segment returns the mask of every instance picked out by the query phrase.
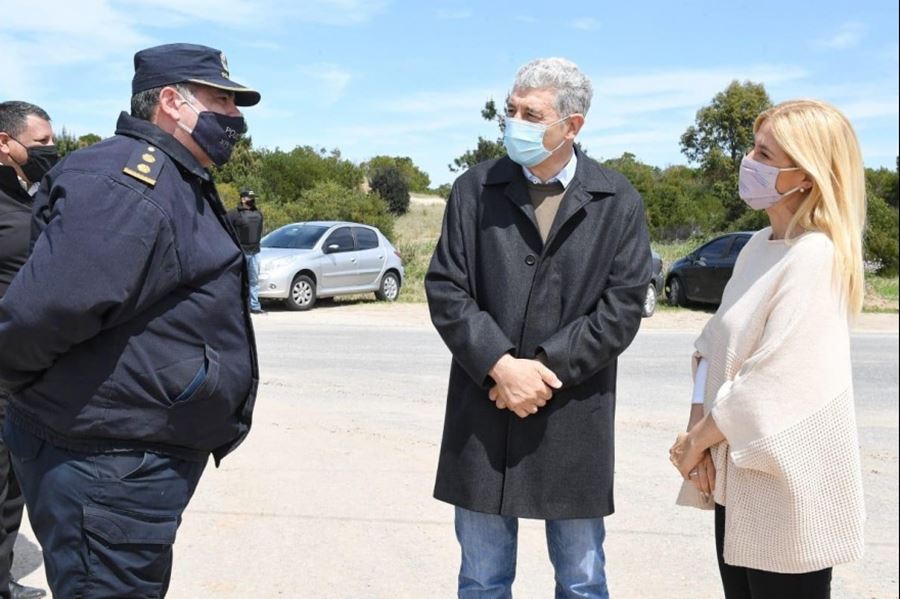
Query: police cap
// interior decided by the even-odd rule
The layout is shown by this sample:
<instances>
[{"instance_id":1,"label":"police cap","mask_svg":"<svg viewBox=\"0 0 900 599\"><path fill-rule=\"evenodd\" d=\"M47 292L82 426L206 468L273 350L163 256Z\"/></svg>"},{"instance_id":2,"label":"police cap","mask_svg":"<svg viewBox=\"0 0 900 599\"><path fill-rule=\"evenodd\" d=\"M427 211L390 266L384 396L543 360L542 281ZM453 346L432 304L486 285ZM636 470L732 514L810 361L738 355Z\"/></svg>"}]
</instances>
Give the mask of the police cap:
<instances>
[{"instance_id":1,"label":"police cap","mask_svg":"<svg viewBox=\"0 0 900 599\"><path fill-rule=\"evenodd\" d=\"M134 57L135 73L132 82L132 95L151 89L179 83L189 82L231 91L235 93L235 104L239 106L252 106L258 103L261 97L259 92L241 85L231 80L225 55L219 50L198 44L174 43L152 47L137 52Z\"/></svg>"}]
</instances>

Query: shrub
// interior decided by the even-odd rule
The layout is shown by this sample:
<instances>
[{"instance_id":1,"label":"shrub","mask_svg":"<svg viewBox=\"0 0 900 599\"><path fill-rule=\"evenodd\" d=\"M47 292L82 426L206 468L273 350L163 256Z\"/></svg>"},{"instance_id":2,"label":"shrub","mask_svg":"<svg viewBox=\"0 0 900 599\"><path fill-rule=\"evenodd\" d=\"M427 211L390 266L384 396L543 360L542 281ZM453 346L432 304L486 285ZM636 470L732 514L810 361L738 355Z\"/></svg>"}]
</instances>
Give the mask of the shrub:
<instances>
[{"instance_id":1,"label":"shrub","mask_svg":"<svg viewBox=\"0 0 900 599\"><path fill-rule=\"evenodd\" d=\"M395 215L405 214L409 208L410 199L409 186L401 170L395 166L388 165L375 170L370 179L370 187L372 192L378 195L386 201L389 209Z\"/></svg>"},{"instance_id":2,"label":"shrub","mask_svg":"<svg viewBox=\"0 0 900 599\"><path fill-rule=\"evenodd\" d=\"M867 225L865 236L865 259L867 263L875 265L876 272L883 276L897 276L900 259L900 217L897 210L888 205L886 201L876 196L868 196Z\"/></svg>"},{"instance_id":3,"label":"shrub","mask_svg":"<svg viewBox=\"0 0 900 599\"><path fill-rule=\"evenodd\" d=\"M387 205L377 194L367 194L358 190L350 190L332 181L317 182L312 188L302 192L299 202L285 206L286 212L292 219L288 222L319 220L338 220L362 223L379 228L386 237L393 240L393 228L394 220L388 209Z\"/></svg>"}]
</instances>

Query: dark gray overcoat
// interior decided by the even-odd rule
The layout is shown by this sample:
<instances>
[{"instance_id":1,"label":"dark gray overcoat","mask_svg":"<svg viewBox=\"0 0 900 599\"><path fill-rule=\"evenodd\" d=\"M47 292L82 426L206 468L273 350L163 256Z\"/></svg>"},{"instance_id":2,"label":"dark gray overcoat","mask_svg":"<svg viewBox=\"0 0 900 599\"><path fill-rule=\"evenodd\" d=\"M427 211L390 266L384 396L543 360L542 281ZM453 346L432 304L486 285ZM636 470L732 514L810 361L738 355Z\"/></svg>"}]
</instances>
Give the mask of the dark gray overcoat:
<instances>
[{"instance_id":1,"label":"dark gray overcoat","mask_svg":"<svg viewBox=\"0 0 900 599\"><path fill-rule=\"evenodd\" d=\"M626 178L580 153L574 179L570 182L546 242L542 242L521 167L506 157L477 165L456 179L446 209L441 235L424 282L433 323L453 355L435 493L437 499L475 511L508 516L547 519L602 517L613 513L614 425L617 357L627 348L639 328L642 304L650 279L651 257L642 199ZM538 413L521 420L509 410L498 410L487 396L492 383L488 372L504 353L529 359L543 351L547 365L565 385Z\"/></svg>"}]
</instances>

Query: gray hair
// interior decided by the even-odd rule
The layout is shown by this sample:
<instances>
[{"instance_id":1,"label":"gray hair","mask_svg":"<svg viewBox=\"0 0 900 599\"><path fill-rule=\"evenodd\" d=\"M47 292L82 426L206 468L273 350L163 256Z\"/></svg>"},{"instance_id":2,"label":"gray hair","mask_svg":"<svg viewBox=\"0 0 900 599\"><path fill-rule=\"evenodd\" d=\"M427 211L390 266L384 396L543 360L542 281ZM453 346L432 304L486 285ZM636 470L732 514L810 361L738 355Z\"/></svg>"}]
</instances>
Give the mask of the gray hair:
<instances>
[{"instance_id":1,"label":"gray hair","mask_svg":"<svg viewBox=\"0 0 900 599\"><path fill-rule=\"evenodd\" d=\"M131 116L140 119L148 121L152 121L156 108L159 103L159 97L161 92L164 87L173 87L177 90L184 96L192 98L194 85L186 83L179 83L169 86L164 86L148 89L134 94L131 99Z\"/></svg>"},{"instance_id":2,"label":"gray hair","mask_svg":"<svg viewBox=\"0 0 900 599\"><path fill-rule=\"evenodd\" d=\"M21 101L8 101L0 103L0 132L4 132L13 137L19 136L27 127L27 117L32 115L49 122L51 120L47 113L41 108L33 104Z\"/></svg>"},{"instance_id":3,"label":"gray hair","mask_svg":"<svg viewBox=\"0 0 900 599\"><path fill-rule=\"evenodd\" d=\"M516 75L513 88L520 89L553 88L556 92L555 107L561 118L577 113L586 115L589 109L593 91L590 79L579 69L575 63L563 58L545 58L532 61L521 67Z\"/></svg>"}]
</instances>

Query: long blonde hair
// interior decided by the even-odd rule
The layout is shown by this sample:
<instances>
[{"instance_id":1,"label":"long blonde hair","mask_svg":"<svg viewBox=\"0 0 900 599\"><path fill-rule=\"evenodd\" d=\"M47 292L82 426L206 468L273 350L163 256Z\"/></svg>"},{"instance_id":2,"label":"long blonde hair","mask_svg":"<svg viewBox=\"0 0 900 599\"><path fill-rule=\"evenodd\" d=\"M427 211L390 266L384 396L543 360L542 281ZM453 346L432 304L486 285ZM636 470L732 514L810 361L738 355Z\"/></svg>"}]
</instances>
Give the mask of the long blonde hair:
<instances>
[{"instance_id":1,"label":"long blonde hair","mask_svg":"<svg viewBox=\"0 0 900 599\"><path fill-rule=\"evenodd\" d=\"M849 315L856 315L861 311L864 295L863 238L866 220L865 174L859 145L853 128L848 119L832 105L821 101L804 99L783 102L763 112L755 121L754 132L765 122L769 122L775 141L813 181L812 187L789 224L787 237L791 237L795 229L820 231L829 236L835 247L835 273L844 293Z\"/></svg>"}]
</instances>

